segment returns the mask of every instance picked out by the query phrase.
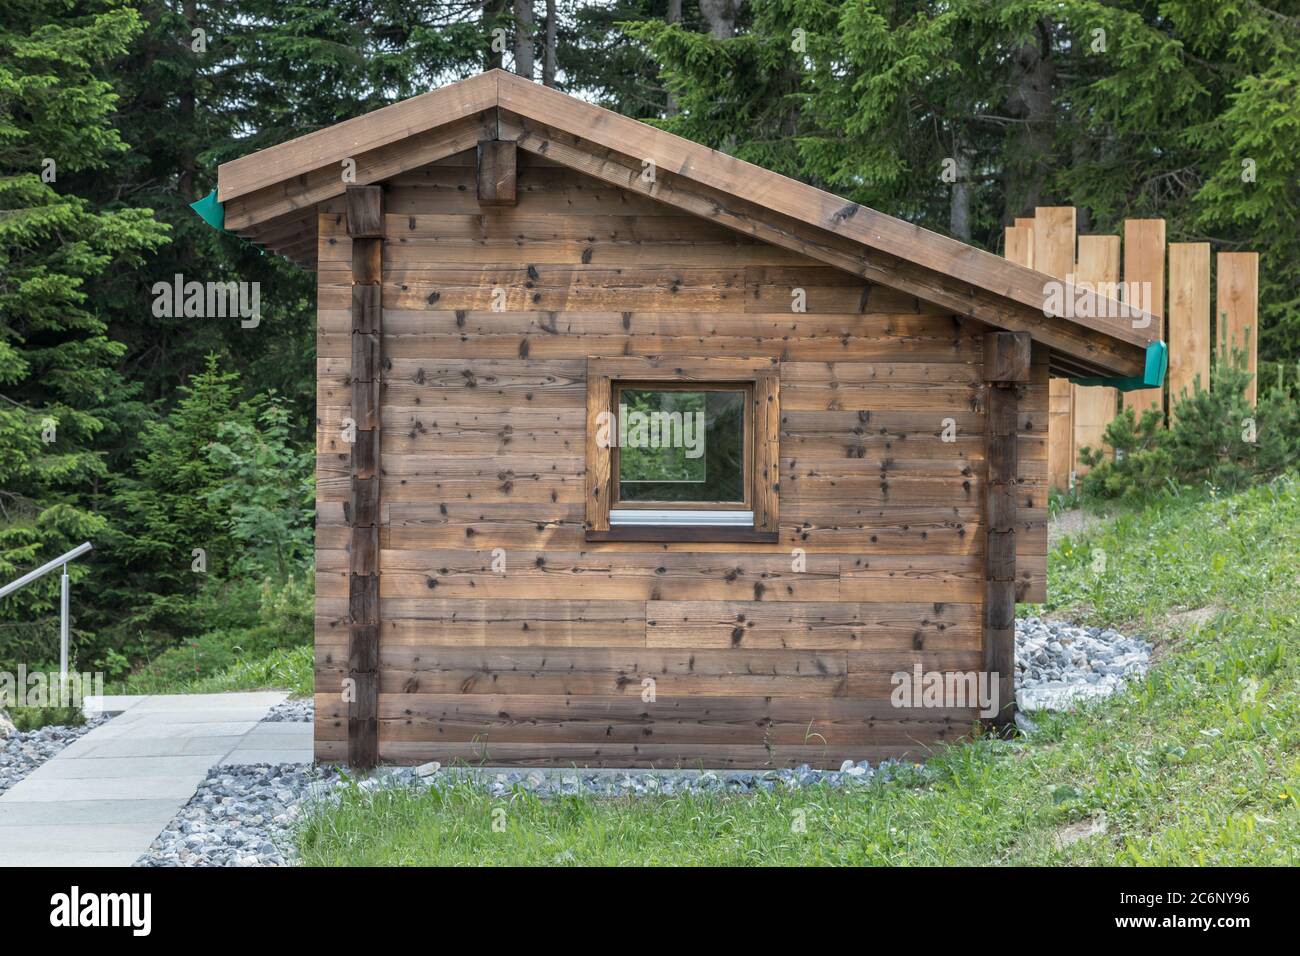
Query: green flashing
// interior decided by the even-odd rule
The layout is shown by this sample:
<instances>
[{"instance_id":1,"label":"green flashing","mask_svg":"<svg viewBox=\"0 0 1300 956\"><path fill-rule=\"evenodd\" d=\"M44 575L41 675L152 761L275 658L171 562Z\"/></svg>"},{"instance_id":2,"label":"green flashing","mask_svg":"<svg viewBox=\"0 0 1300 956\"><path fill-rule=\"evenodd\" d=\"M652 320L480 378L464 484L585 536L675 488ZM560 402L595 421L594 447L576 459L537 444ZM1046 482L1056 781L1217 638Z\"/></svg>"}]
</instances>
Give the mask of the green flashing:
<instances>
[{"instance_id":1,"label":"green flashing","mask_svg":"<svg viewBox=\"0 0 1300 956\"><path fill-rule=\"evenodd\" d=\"M225 231L224 224L224 207L217 199L217 192L214 188L208 195L190 205L191 209L210 226L221 231Z\"/></svg>"},{"instance_id":2,"label":"green flashing","mask_svg":"<svg viewBox=\"0 0 1300 956\"><path fill-rule=\"evenodd\" d=\"M1069 379L1072 383L1088 386L1098 385L1112 387L1124 392L1159 387L1163 384L1168 365L1168 346L1162 341L1149 342L1146 348L1145 370L1143 375L1125 378L1090 377Z\"/></svg>"}]
</instances>

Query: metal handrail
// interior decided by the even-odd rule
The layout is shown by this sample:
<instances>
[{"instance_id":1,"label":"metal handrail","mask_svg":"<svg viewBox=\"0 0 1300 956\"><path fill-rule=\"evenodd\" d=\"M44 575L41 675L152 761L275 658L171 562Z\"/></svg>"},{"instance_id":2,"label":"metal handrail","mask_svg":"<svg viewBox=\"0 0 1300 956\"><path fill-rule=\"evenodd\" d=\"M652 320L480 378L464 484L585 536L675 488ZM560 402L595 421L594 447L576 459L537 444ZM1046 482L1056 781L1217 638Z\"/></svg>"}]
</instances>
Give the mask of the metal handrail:
<instances>
[{"instance_id":1,"label":"metal handrail","mask_svg":"<svg viewBox=\"0 0 1300 956\"><path fill-rule=\"evenodd\" d=\"M67 572L67 563L91 550L92 546L90 542L85 542L80 545L0 588L0 598L7 596L48 573L56 568L62 568L60 611L60 680L66 680L68 671L69 641L69 600L70 584Z\"/></svg>"}]
</instances>

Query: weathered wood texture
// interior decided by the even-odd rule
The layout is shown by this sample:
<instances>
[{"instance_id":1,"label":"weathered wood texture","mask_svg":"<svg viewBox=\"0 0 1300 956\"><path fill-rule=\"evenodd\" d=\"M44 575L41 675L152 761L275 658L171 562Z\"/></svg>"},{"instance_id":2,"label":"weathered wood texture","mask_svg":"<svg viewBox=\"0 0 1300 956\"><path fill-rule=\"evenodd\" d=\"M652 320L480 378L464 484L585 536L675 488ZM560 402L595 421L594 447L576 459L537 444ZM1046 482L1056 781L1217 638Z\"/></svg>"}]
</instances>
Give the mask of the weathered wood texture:
<instances>
[{"instance_id":1,"label":"weathered wood texture","mask_svg":"<svg viewBox=\"0 0 1300 956\"><path fill-rule=\"evenodd\" d=\"M377 429L383 433L374 498L378 562L378 730L381 761L466 760L527 764L767 766L924 753L969 731L978 708L915 709L890 706L891 675L915 668L947 674L982 670L987 586L985 325L773 245L761 243L520 150L515 207L480 207L474 150L387 180ZM588 357L768 358L779 366L776 537L771 543L587 541L584 524L588 474ZM347 758L347 713L338 702L347 673L352 474L339 426L353 409L353 248L341 199L322 205L319 223L317 627L317 755L330 761ZM1035 348L1008 438L1016 453L1014 598L1041 601L1045 592L1048 351Z\"/></svg>"},{"instance_id":2,"label":"weathered wood texture","mask_svg":"<svg viewBox=\"0 0 1300 956\"><path fill-rule=\"evenodd\" d=\"M1084 448L1101 449L1105 446L1103 438L1106 427L1114 418L1118 409L1118 393L1116 389L1103 386L1088 386L1074 385L1072 389L1072 429L1071 467L1078 476L1086 474L1089 469L1079 461L1079 453ZM1121 276L1121 241L1119 236L1089 235L1078 237L1078 251L1075 269L1076 281L1096 288L1117 289ZM1049 428L1049 457L1051 437Z\"/></svg>"},{"instance_id":3,"label":"weathered wood texture","mask_svg":"<svg viewBox=\"0 0 1300 956\"><path fill-rule=\"evenodd\" d=\"M1166 225L1163 219L1125 220L1123 242L1124 270L1124 283L1126 294L1140 298L1142 305L1147 306L1155 328L1147 330L1155 337L1164 340L1166 234ZM1122 398L1124 407L1133 409L1138 418L1149 408L1164 409L1164 389L1163 387L1126 392Z\"/></svg>"},{"instance_id":4,"label":"weathered wood texture","mask_svg":"<svg viewBox=\"0 0 1300 956\"><path fill-rule=\"evenodd\" d=\"M346 225L352 251L351 378L353 422L345 431L351 436L351 483L348 632L347 756L349 765L360 768L372 767L378 762L379 636L379 543L378 500L381 466L379 391L381 383L382 327L379 305L382 288L382 252L384 221L383 191L381 185L350 186L345 193Z\"/></svg>"},{"instance_id":5,"label":"weathered wood texture","mask_svg":"<svg viewBox=\"0 0 1300 956\"><path fill-rule=\"evenodd\" d=\"M477 197L480 204L489 205L514 206L517 199L517 147L515 143L497 140L484 140L477 145Z\"/></svg>"},{"instance_id":6,"label":"weathered wood texture","mask_svg":"<svg viewBox=\"0 0 1300 956\"><path fill-rule=\"evenodd\" d=\"M1257 377L1258 321L1258 252L1219 253L1216 258L1216 318L1220 347L1228 358L1232 359L1236 350L1243 350L1246 369ZM1258 385L1256 378L1252 377L1245 394L1251 405L1256 404Z\"/></svg>"},{"instance_id":7,"label":"weathered wood texture","mask_svg":"<svg viewBox=\"0 0 1300 956\"><path fill-rule=\"evenodd\" d=\"M1076 247L1076 210L1072 207L1037 207L1035 211L1033 237L1033 256L1034 268L1059 283L1065 283L1075 272ZM1049 487L1063 490L1071 487L1075 458L1073 439L1074 399L1072 384L1065 378L1053 378L1049 387L1049 410L1048 477Z\"/></svg>"},{"instance_id":8,"label":"weathered wood texture","mask_svg":"<svg viewBox=\"0 0 1300 956\"><path fill-rule=\"evenodd\" d=\"M1169 357L1168 387L1170 422L1176 418L1175 408L1178 401L1193 394L1197 389L1208 390L1212 342L1210 326L1210 243L1172 243L1169 247L1169 304L1168 327Z\"/></svg>"},{"instance_id":9,"label":"weathered wood texture","mask_svg":"<svg viewBox=\"0 0 1300 956\"><path fill-rule=\"evenodd\" d=\"M984 670L998 689L989 723L1000 730L1013 724L1015 711L1015 620L1019 482L1018 451L1018 398L1032 379L1031 340L1025 333L989 332L984 336L984 377L988 390L986 441L985 530L985 575L986 598L983 623Z\"/></svg>"}]
</instances>

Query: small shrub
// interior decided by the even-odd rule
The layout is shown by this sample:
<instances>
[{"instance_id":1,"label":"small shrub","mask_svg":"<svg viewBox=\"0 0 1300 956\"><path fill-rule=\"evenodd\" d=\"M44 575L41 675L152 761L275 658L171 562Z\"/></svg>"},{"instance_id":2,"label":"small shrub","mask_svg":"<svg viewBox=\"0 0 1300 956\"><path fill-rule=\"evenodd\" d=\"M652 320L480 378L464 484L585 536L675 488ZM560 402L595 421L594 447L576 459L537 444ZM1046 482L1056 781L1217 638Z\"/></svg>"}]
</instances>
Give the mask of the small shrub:
<instances>
[{"instance_id":1,"label":"small shrub","mask_svg":"<svg viewBox=\"0 0 1300 956\"><path fill-rule=\"evenodd\" d=\"M1084 447L1079 460L1091 469L1080 481L1079 490L1085 499L1142 499L1187 487L1206 485L1231 492L1270 479L1300 464L1300 396L1281 378L1260 391L1257 407L1251 407L1244 394L1252 376L1244 369L1245 354L1235 350L1230 358L1221 352L1213 367L1208 392L1197 379L1195 390L1178 398L1173 405L1173 422L1169 428L1162 427L1163 413L1148 408L1139 419L1127 408L1106 428L1104 442L1115 450L1113 459L1100 450Z\"/></svg>"},{"instance_id":2,"label":"small shrub","mask_svg":"<svg viewBox=\"0 0 1300 956\"><path fill-rule=\"evenodd\" d=\"M9 709L8 713L17 731L34 731L46 726L82 726L85 722L85 716L78 707L15 707Z\"/></svg>"}]
</instances>

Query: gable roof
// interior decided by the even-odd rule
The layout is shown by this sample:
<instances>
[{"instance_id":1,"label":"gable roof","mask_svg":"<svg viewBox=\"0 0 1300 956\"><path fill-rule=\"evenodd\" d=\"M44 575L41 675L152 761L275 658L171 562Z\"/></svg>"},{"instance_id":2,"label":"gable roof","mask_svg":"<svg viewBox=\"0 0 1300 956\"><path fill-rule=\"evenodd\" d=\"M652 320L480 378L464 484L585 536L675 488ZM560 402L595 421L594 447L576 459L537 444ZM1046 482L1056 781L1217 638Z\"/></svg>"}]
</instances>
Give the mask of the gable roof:
<instances>
[{"instance_id":1,"label":"gable roof","mask_svg":"<svg viewBox=\"0 0 1300 956\"><path fill-rule=\"evenodd\" d=\"M318 203L344 194L343 162L355 161L355 184L372 184L474 147L483 139L502 139L605 182L649 197L758 239L793 250L872 282L889 286L994 327L1026 332L1049 349L1053 370L1064 374L1131 376L1143 374L1146 346L1161 326L1146 313L974 247L505 72L493 70L223 164L219 167L217 197L225 209L225 228L309 267L315 264ZM1082 305L1085 318L1057 314L1059 302ZM642 177L649 160L654 164L655 176Z\"/></svg>"}]
</instances>

